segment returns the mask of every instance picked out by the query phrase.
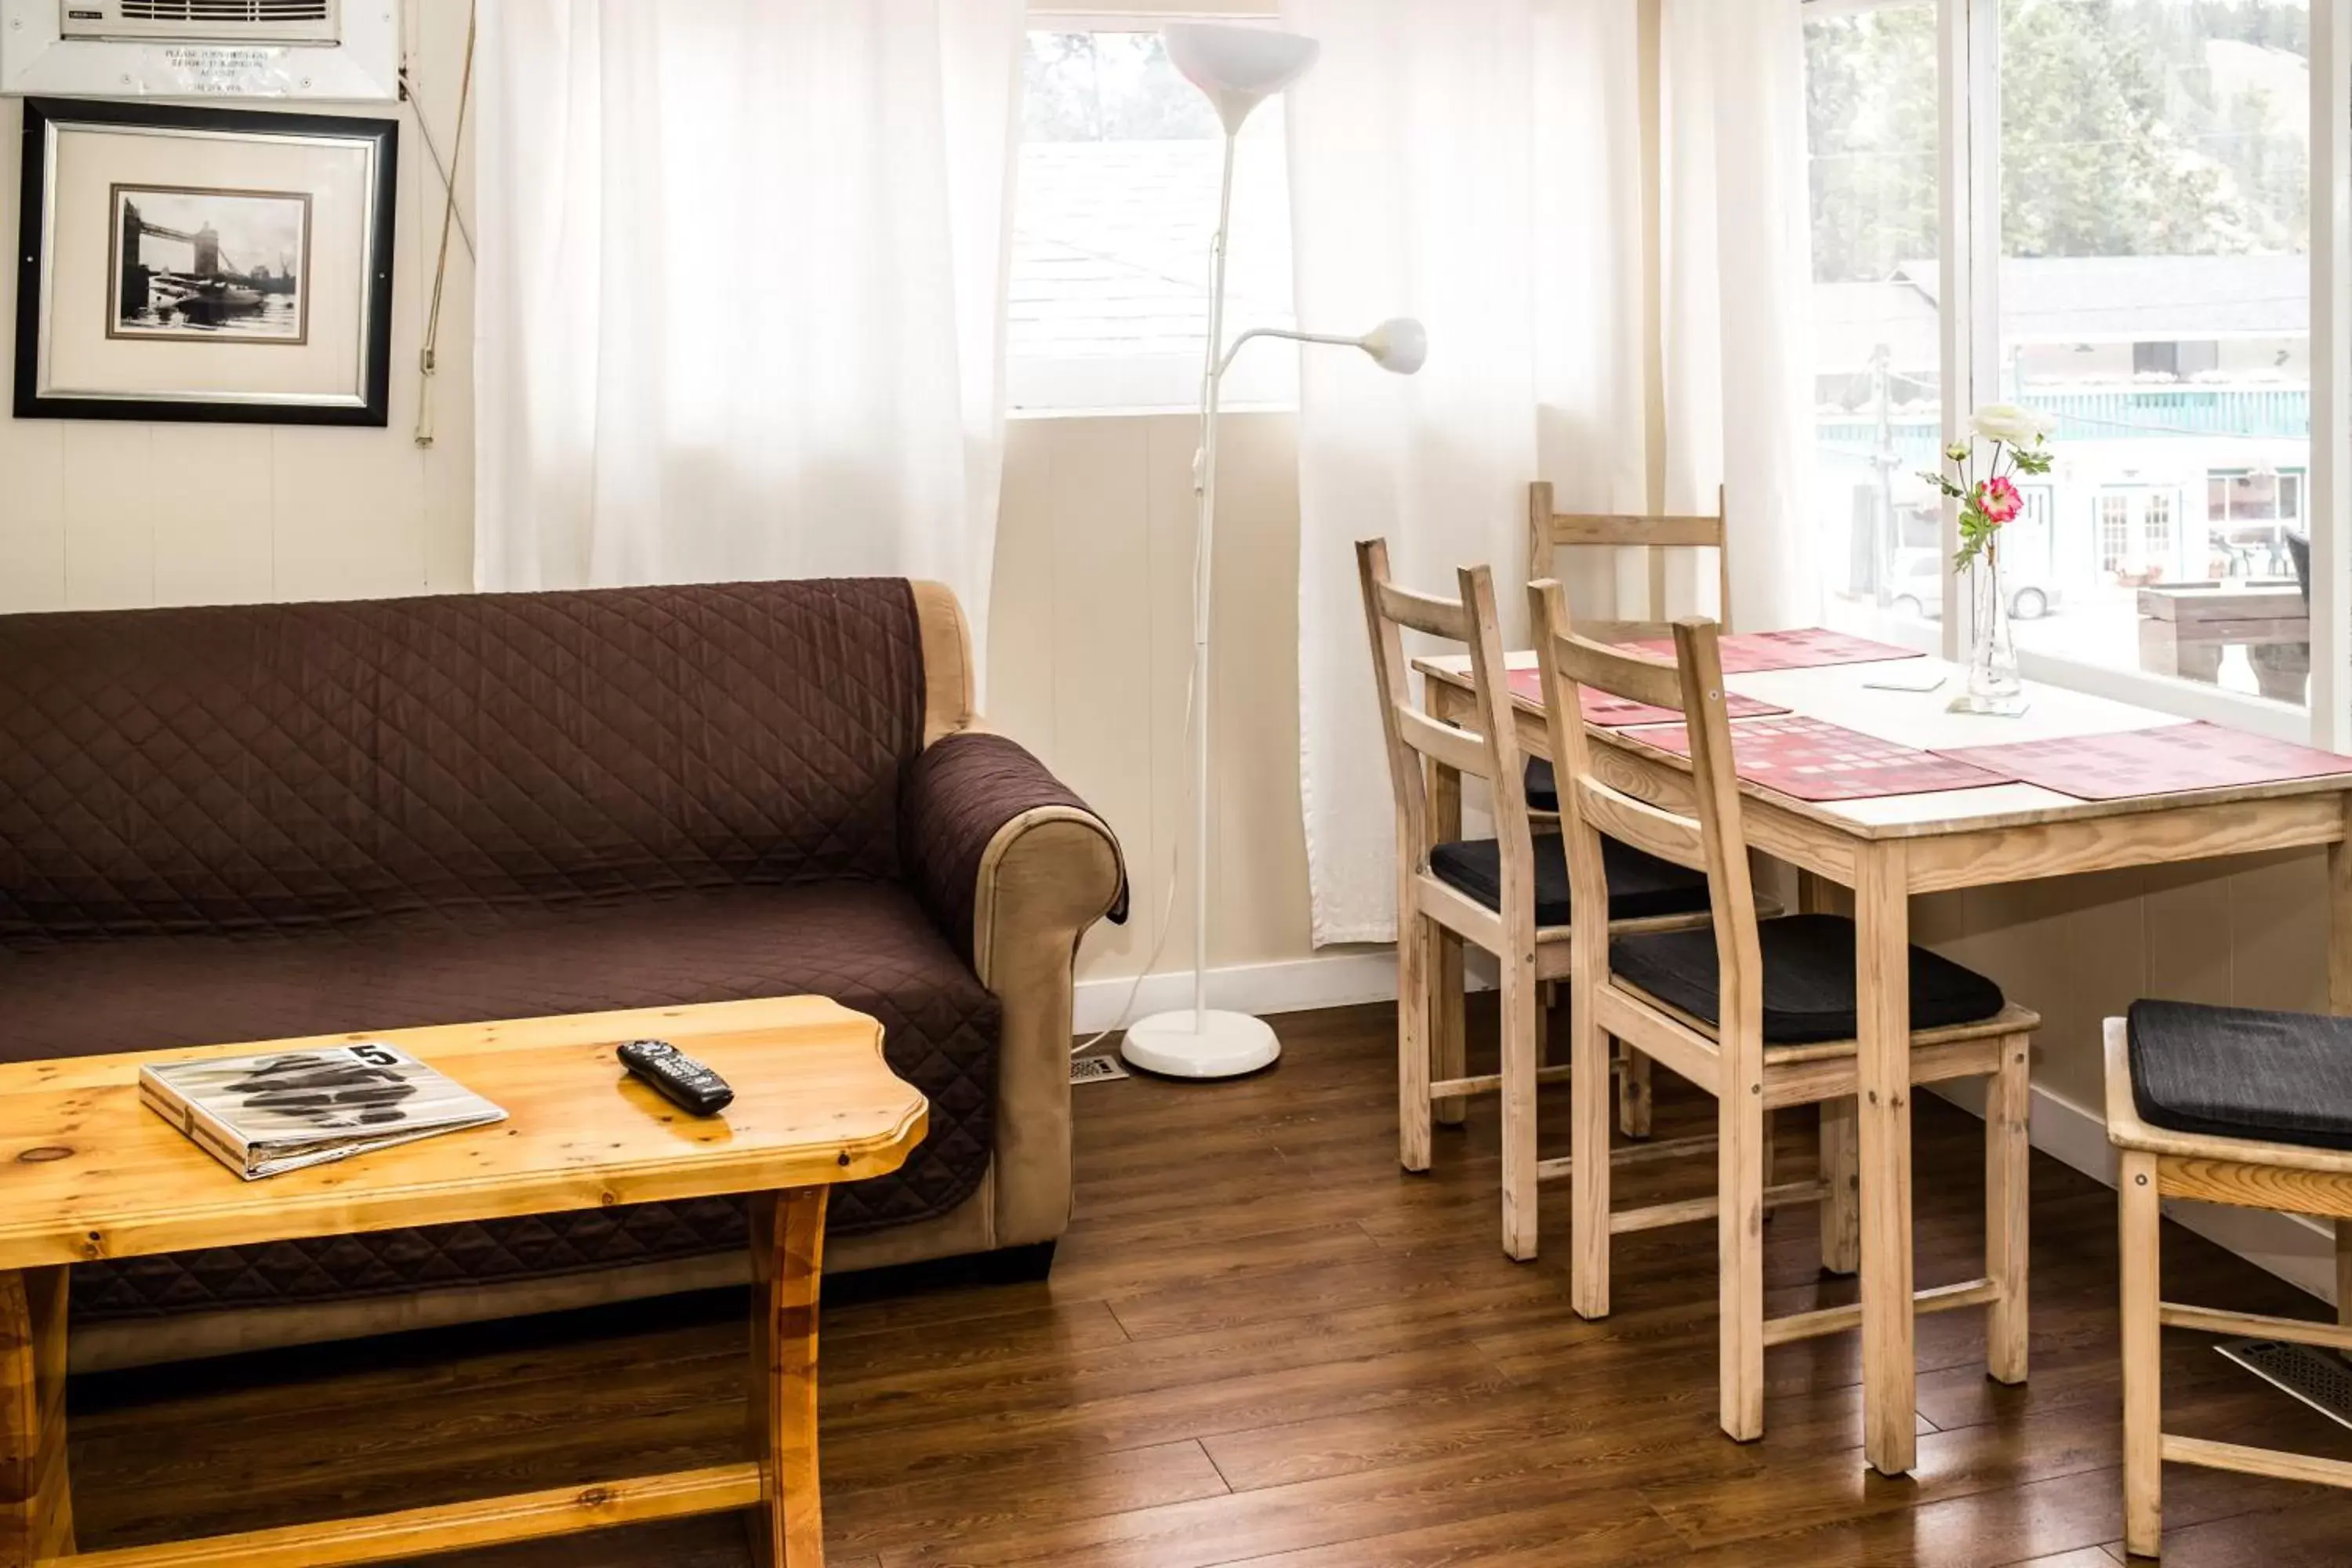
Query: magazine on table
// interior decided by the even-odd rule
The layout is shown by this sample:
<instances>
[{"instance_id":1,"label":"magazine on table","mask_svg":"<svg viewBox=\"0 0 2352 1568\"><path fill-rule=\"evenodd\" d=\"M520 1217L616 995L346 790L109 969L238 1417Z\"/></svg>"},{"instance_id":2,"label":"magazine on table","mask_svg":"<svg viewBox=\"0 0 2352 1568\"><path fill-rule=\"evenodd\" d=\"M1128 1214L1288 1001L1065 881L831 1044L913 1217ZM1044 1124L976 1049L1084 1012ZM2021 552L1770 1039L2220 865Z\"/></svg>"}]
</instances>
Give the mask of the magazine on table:
<instances>
[{"instance_id":1,"label":"magazine on table","mask_svg":"<svg viewBox=\"0 0 2352 1568\"><path fill-rule=\"evenodd\" d=\"M245 1179L252 1180L505 1120L507 1112L389 1044L362 1042L347 1046L142 1067L140 1083L142 1101Z\"/></svg>"}]
</instances>

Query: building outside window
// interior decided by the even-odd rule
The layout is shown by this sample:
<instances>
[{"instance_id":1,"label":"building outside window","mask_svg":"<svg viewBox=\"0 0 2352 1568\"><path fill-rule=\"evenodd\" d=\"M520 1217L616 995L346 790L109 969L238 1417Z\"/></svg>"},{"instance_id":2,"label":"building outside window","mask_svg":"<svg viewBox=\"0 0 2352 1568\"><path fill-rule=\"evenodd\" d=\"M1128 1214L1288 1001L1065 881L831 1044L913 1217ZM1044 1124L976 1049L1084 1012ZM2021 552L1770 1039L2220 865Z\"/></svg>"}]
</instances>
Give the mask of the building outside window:
<instances>
[{"instance_id":1,"label":"building outside window","mask_svg":"<svg viewBox=\"0 0 2352 1568\"><path fill-rule=\"evenodd\" d=\"M2305 526L2302 499L2305 476L2301 470L2278 471L2216 470L2208 474L2208 517L2213 536L2240 559L2236 562L2248 574L2291 575L2294 569L2285 542L2290 533L2301 533Z\"/></svg>"}]
</instances>

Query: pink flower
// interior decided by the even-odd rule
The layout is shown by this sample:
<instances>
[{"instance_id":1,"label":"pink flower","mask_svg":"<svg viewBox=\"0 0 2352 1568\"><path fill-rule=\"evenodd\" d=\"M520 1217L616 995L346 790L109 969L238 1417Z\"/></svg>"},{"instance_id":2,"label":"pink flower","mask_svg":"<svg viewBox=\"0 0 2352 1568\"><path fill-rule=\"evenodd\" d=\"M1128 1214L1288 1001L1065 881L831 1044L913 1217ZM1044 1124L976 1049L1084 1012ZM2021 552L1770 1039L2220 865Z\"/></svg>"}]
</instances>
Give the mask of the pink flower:
<instances>
[{"instance_id":1,"label":"pink flower","mask_svg":"<svg viewBox=\"0 0 2352 1568\"><path fill-rule=\"evenodd\" d=\"M2022 510L2022 498L2013 482L2008 477L1995 477L1979 484L1974 494L1978 509L1989 523L1999 527L2015 519Z\"/></svg>"}]
</instances>

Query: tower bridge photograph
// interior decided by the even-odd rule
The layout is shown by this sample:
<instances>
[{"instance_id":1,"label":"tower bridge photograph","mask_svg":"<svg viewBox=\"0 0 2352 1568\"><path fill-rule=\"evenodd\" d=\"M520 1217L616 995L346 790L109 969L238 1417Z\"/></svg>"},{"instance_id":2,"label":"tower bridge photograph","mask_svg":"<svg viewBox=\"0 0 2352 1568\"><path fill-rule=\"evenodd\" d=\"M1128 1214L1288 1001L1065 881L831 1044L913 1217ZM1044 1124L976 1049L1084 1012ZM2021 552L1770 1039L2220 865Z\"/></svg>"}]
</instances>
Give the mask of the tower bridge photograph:
<instances>
[{"instance_id":1,"label":"tower bridge photograph","mask_svg":"<svg viewBox=\"0 0 2352 1568\"><path fill-rule=\"evenodd\" d=\"M109 337L247 341L299 344L307 340L306 279L310 199L306 194L118 185L113 188L115 295L109 319Z\"/></svg>"}]
</instances>

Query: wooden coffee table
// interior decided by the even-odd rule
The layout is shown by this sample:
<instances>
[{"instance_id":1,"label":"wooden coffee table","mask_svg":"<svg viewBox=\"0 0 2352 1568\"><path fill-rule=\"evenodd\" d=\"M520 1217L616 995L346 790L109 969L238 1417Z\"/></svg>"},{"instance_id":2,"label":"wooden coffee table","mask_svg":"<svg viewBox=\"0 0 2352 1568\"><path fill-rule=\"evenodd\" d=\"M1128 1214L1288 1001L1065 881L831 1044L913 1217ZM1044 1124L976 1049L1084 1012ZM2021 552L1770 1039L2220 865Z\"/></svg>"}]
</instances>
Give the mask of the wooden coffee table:
<instances>
[{"instance_id":1,"label":"wooden coffee table","mask_svg":"<svg viewBox=\"0 0 2352 1568\"><path fill-rule=\"evenodd\" d=\"M364 1034L0 1067L0 1568L331 1568L726 1510L756 1509L755 1558L776 1568L815 1568L824 1560L816 1453L816 1309L828 1188L896 1170L927 1131L928 1101L884 1065L878 1024L821 998L789 998ZM64 1430L68 1283L70 1263L221 1246L737 1194L756 1194L751 1237L755 1266L751 1459L740 1463L205 1540L76 1554ZM509 1110L509 1121L252 1183L243 1182L141 1104L134 1079L140 1064L363 1040L392 1041ZM719 1118L694 1120L621 1072L614 1045L646 1036L670 1039L729 1079L738 1098Z\"/></svg>"}]
</instances>

